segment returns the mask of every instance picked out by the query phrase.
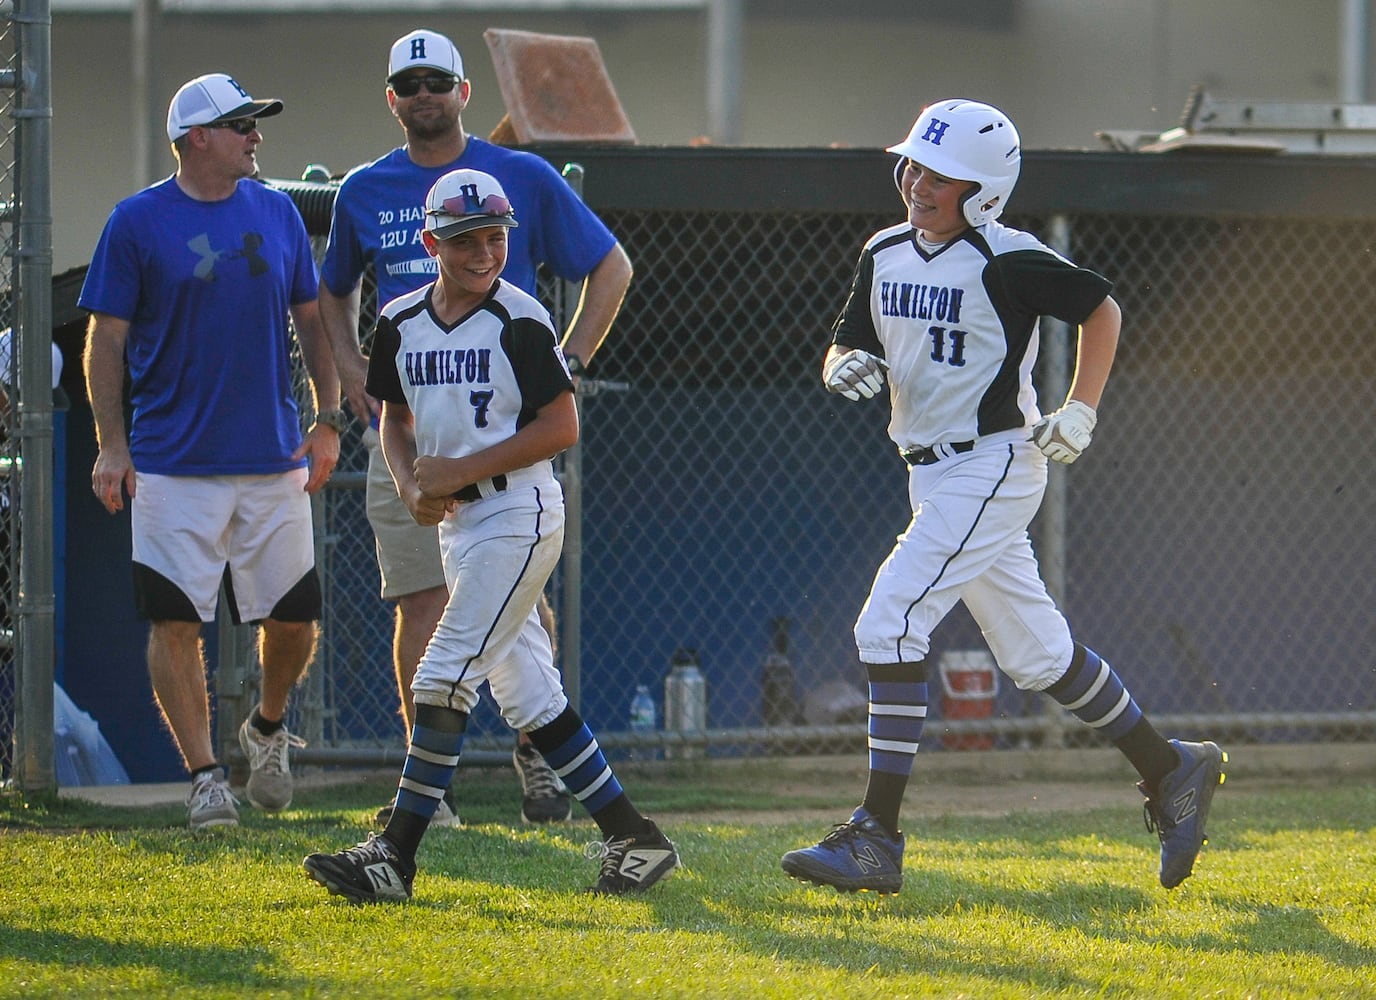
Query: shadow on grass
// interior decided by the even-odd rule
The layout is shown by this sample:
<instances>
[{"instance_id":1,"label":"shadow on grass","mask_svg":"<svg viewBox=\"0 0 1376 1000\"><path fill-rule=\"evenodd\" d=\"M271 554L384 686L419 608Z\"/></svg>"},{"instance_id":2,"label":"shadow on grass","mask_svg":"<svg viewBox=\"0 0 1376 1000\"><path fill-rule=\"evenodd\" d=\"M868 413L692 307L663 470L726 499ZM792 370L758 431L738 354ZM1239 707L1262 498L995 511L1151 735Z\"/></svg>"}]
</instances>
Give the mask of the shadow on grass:
<instances>
[{"instance_id":1,"label":"shadow on grass","mask_svg":"<svg viewBox=\"0 0 1376 1000\"><path fill-rule=\"evenodd\" d=\"M218 987L230 994L245 988L282 989L292 986L278 974L262 975L254 969L273 966L274 951L269 947L237 947L158 944L145 944L58 931L5 927L0 935L0 957L66 970L76 966L86 969L127 970L133 973L149 969L157 969L166 980L158 986Z\"/></svg>"}]
</instances>

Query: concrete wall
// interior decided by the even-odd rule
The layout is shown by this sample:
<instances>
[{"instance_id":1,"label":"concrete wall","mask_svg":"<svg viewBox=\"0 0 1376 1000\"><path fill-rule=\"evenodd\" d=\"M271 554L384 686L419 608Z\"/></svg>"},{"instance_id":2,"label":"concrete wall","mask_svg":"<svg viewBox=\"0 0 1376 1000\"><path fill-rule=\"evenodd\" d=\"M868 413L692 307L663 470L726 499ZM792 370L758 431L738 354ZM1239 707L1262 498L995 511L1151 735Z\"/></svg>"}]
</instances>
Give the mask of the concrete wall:
<instances>
[{"instance_id":1,"label":"concrete wall","mask_svg":"<svg viewBox=\"0 0 1376 1000\"><path fill-rule=\"evenodd\" d=\"M980 17L961 18L961 4L900 4L857 1L844 4L747 4L740 129L743 146L882 146L901 138L923 102L946 96L969 96L1001 105L1015 119L1029 148L1096 148L1098 128L1162 130L1176 125L1191 86L1201 82L1220 100L1338 100L1340 0L1035 0L975 3ZM475 134L486 135L505 113L481 31L492 26L595 37L623 104L642 144L684 145L707 132L705 16L699 11L646 13L504 14L425 11L413 16L361 14L252 16L163 14L156 72L157 118L180 82L206 71L229 71L255 95L283 97L288 111L267 123L260 161L265 176L296 177L310 161L341 171L397 145L401 134L384 105L385 58L390 42L413 27L428 26L452 35L464 53L475 96L464 121ZM61 13L53 16L53 173L55 270L85 263L113 203L149 179L135 167L130 18L126 15ZM160 159L160 176L172 172L174 162L168 150Z\"/></svg>"}]
</instances>

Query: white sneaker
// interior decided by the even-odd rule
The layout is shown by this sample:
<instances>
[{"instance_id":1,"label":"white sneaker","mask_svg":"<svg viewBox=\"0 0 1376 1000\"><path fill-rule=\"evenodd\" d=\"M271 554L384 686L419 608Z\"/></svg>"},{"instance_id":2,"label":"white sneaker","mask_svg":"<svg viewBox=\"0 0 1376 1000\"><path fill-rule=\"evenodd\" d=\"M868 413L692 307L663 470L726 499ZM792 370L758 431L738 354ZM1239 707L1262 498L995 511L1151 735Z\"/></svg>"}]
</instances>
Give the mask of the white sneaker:
<instances>
[{"instance_id":1,"label":"white sneaker","mask_svg":"<svg viewBox=\"0 0 1376 1000\"><path fill-rule=\"evenodd\" d=\"M238 825L237 800L229 788L222 768L199 775L193 782L191 790L186 802L189 808L189 828L194 831L215 827L230 827Z\"/></svg>"},{"instance_id":2,"label":"white sneaker","mask_svg":"<svg viewBox=\"0 0 1376 1000\"><path fill-rule=\"evenodd\" d=\"M456 828L461 827L461 820L455 809L450 803L451 793L447 791L440 803L429 825L433 827ZM374 823L381 828L385 828L390 820L396 804L396 797L394 796L387 804L378 809L374 817Z\"/></svg>"},{"instance_id":3,"label":"white sneaker","mask_svg":"<svg viewBox=\"0 0 1376 1000\"><path fill-rule=\"evenodd\" d=\"M433 827L458 828L461 824L457 814L445 800L441 799L438 807L429 825Z\"/></svg>"},{"instance_id":4,"label":"white sneaker","mask_svg":"<svg viewBox=\"0 0 1376 1000\"><path fill-rule=\"evenodd\" d=\"M291 734L284 726L270 736L263 736L246 718L239 731L240 745L249 761L250 773L245 794L254 806L269 811L285 809L292 800L293 786L288 757L289 747L305 747L305 741Z\"/></svg>"}]
</instances>

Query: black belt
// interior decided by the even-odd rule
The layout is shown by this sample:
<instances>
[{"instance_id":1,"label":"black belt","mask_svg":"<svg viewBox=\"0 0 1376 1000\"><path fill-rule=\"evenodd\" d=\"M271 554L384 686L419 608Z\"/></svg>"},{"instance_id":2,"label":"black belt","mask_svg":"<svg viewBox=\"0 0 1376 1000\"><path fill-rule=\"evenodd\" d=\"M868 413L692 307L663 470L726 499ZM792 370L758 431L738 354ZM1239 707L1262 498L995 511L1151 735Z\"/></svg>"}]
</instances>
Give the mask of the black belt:
<instances>
[{"instance_id":1,"label":"black belt","mask_svg":"<svg viewBox=\"0 0 1376 1000\"><path fill-rule=\"evenodd\" d=\"M454 498L466 502L476 501L483 498L477 483L472 483L453 494ZM490 481L495 492L504 492L507 488L507 477L503 474L497 474Z\"/></svg>"},{"instance_id":2,"label":"black belt","mask_svg":"<svg viewBox=\"0 0 1376 1000\"><path fill-rule=\"evenodd\" d=\"M966 441L946 444L941 444L902 453L902 458L911 466L925 466L930 465L955 454L962 454L970 452L974 448L975 441Z\"/></svg>"}]
</instances>

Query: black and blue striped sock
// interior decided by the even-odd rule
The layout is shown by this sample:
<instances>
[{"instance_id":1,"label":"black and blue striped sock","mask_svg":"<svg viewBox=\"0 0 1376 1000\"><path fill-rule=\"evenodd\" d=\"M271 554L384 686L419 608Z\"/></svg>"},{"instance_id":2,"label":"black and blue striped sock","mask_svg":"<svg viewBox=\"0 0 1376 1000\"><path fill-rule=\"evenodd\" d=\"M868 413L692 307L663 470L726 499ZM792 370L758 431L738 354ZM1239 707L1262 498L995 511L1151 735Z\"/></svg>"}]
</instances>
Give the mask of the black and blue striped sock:
<instances>
[{"instance_id":1,"label":"black and blue striped sock","mask_svg":"<svg viewBox=\"0 0 1376 1000\"><path fill-rule=\"evenodd\" d=\"M902 799L918 748L927 715L929 696L925 661L867 666L869 685L868 735L869 757L869 774L863 807L893 835L898 834L898 820Z\"/></svg>"},{"instance_id":2,"label":"black and blue striped sock","mask_svg":"<svg viewBox=\"0 0 1376 1000\"><path fill-rule=\"evenodd\" d=\"M466 712L432 705L417 705L413 730L398 789L395 808L383 834L406 858L411 859L453 778L459 759L469 716Z\"/></svg>"},{"instance_id":3,"label":"black and blue striped sock","mask_svg":"<svg viewBox=\"0 0 1376 1000\"><path fill-rule=\"evenodd\" d=\"M1091 649L1076 642L1070 666L1062 677L1046 689L1046 693L1088 725L1100 732L1114 743L1146 781L1153 786L1179 763L1178 755L1146 717L1114 670Z\"/></svg>"},{"instance_id":4,"label":"black and blue striped sock","mask_svg":"<svg viewBox=\"0 0 1376 1000\"><path fill-rule=\"evenodd\" d=\"M573 708L568 707L548 724L527 732L529 739L606 836L643 832L648 822L630 802L590 729Z\"/></svg>"},{"instance_id":5,"label":"black and blue striped sock","mask_svg":"<svg viewBox=\"0 0 1376 1000\"><path fill-rule=\"evenodd\" d=\"M1142 712L1110 665L1086 646L1076 642L1070 665L1064 675L1046 689L1045 693L1085 723L1114 742L1121 738L1142 718Z\"/></svg>"}]
</instances>

